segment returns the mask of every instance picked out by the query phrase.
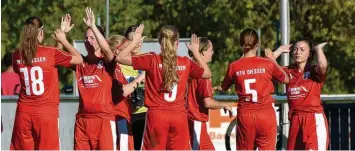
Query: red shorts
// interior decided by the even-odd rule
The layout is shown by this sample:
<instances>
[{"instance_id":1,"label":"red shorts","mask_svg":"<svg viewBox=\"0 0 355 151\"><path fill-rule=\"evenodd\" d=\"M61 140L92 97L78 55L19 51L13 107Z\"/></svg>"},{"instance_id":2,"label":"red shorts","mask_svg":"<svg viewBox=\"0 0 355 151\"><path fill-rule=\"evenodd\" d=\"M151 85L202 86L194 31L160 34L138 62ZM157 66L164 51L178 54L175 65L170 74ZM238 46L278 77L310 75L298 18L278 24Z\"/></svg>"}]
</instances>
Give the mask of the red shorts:
<instances>
[{"instance_id":1,"label":"red shorts","mask_svg":"<svg viewBox=\"0 0 355 151\"><path fill-rule=\"evenodd\" d=\"M195 120L189 119L190 137L190 139L192 150L215 150L215 149L212 143L209 135L208 135L206 122L197 121Z\"/></svg>"},{"instance_id":2,"label":"red shorts","mask_svg":"<svg viewBox=\"0 0 355 151\"><path fill-rule=\"evenodd\" d=\"M116 119L117 133L117 149L120 150L134 150L134 141L132 133L132 124L125 119L125 118L119 116L118 115Z\"/></svg>"},{"instance_id":3,"label":"red shorts","mask_svg":"<svg viewBox=\"0 0 355 151\"><path fill-rule=\"evenodd\" d=\"M277 123L275 109L271 106L251 113L241 114L237 114L237 127L236 140L237 150L255 150L256 148L259 150L275 150L276 148Z\"/></svg>"},{"instance_id":4,"label":"red shorts","mask_svg":"<svg viewBox=\"0 0 355 151\"><path fill-rule=\"evenodd\" d=\"M287 146L287 150L327 150L329 145L329 138L328 123L326 117L324 113L297 113L293 115L292 114L290 122L292 122L291 123L289 131L289 134Z\"/></svg>"},{"instance_id":5,"label":"red shorts","mask_svg":"<svg viewBox=\"0 0 355 151\"><path fill-rule=\"evenodd\" d=\"M146 114L146 121L144 133L143 140L142 150L191 150L189 142L189 132L187 116L186 112L177 111L159 110L148 110Z\"/></svg>"},{"instance_id":6,"label":"red shorts","mask_svg":"<svg viewBox=\"0 0 355 151\"><path fill-rule=\"evenodd\" d=\"M74 150L116 150L116 127L115 122L108 119L99 118L99 117L95 118L91 118L77 117L75 124L74 135Z\"/></svg>"},{"instance_id":7,"label":"red shorts","mask_svg":"<svg viewBox=\"0 0 355 151\"><path fill-rule=\"evenodd\" d=\"M60 150L59 131L59 123L58 116L48 115L31 115L17 112L15 118L10 148L12 150Z\"/></svg>"}]
</instances>

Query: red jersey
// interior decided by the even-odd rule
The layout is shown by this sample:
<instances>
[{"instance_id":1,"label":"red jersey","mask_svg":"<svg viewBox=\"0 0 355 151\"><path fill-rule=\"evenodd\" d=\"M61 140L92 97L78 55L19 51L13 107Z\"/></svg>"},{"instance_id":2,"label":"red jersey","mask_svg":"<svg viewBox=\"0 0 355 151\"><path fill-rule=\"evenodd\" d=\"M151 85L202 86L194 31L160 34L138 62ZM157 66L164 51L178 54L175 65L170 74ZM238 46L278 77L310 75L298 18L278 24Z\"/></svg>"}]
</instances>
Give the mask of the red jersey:
<instances>
[{"instance_id":1,"label":"red jersey","mask_svg":"<svg viewBox=\"0 0 355 151\"><path fill-rule=\"evenodd\" d=\"M162 57L154 53L141 54L143 55L132 56L132 65L135 70L146 70L145 87L145 98L144 102L146 107L150 109L156 109L171 110L186 111L185 104L186 106L185 99L187 84L188 77L197 78L201 78L204 71L204 69L194 62L186 57L182 57L178 56L177 61L176 71L178 76L178 83L174 86L172 91L168 92L162 91L163 85L162 59Z\"/></svg>"},{"instance_id":2,"label":"red jersey","mask_svg":"<svg viewBox=\"0 0 355 151\"><path fill-rule=\"evenodd\" d=\"M17 73L13 72L2 72L1 75L1 95L15 95L19 94L21 86L20 81L19 75Z\"/></svg>"},{"instance_id":3,"label":"red jersey","mask_svg":"<svg viewBox=\"0 0 355 151\"><path fill-rule=\"evenodd\" d=\"M299 111L304 112L322 112L323 110L321 103L320 95L322 86L323 86L326 75L323 75L316 72L316 65L314 66L309 66L305 68L304 72L299 72L297 67L295 66L284 67L285 71L290 77L290 82L287 86L287 96L290 110L295 112Z\"/></svg>"},{"instance_id":4,"label":"red jersey","mask_svg":"<svg viewBox=\"0 0 355 151\"><path fill-rule=\"evenodd\" d=\"M112 79L111 75L113 74L115 68L114 63L108 63L102 58L96 61L96 63L88 63L84 57L84 62L76 66L76 73L77 83L79 91L79 112L77 113L77 117L83 116L86 117L99 117L109 119L114 119L114 105L112 101L112 95L111 91L112 87Z\"/></svg>"},{"instance_id":5,"label":"red jersey","mask_svg":"<svg viewBox=\"0 0 355 151\"><path fill-rule=\"evenodd\" d=\"M21 84L21 88L17 105L17 112L22 112L24 113L35 114L58 115L59 95L58 74L55 65L69 66L72 56L65 52L54 47L50 47L39 45L35 56L32 61L32 65L30 66L25 65L21 55L19 51L15 51L13 54L13 67L15 72L19 75Z\"/></svg>"},{"instance_id":6,"label":"red jersey","mask_svg":"<svg viewBox=\"0 0 355 151\"><path fill-rule=\"evenodd\" d=\"M222 89L226 90L233 84L235 84L235 89L239 98L238 107L238 112L244 113L245 112L252 112L270 106L274 101L270 94L274 92L274 88L272 78L283 82L286 76L282 69L274 62L269 59L258 57L250 57L248 58L242 58L230 64L227 71L222 84Z\"/></svg>"},{"instance_id":7,"label":"red jersey","mask_svg":"<svg viewBox=\"0 0 355 151\"><path fill-rule=\"evenodd\" d=\"M117 115L121 116L127 120L130 121L131 117L132 108L131 104L131 100L128 96L126 97L123 96L123 85L129 84L125 77L121 71L121 69L118 63L116 63L115 68L113 75L112 95L113 102L115 105L115 115Z\"/></svg>"},{"instance_id":8,"label":"red jersey","mask_svg":"<svg viewBox=\"0 0 355 151\"><path fill-rule=\"evenodd\" d=\"M209 109L205 107L204 101L205 100L203 99L208 97L213 98L212 88L212 84L211 79L191 79L190 77L189 81L188 90L188 96L187 105L188 115L190 119L196 120L204 122L207 122L209 118Z\"/></svg>"}]
</instances>

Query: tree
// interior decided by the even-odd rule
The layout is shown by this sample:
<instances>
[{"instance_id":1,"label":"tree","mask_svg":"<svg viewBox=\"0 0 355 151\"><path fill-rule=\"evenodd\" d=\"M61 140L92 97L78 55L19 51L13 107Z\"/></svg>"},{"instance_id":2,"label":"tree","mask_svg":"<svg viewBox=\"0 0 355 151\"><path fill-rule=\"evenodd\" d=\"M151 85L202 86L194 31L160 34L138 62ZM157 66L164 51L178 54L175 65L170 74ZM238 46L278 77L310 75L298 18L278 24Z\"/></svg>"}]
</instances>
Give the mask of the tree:
<instances>
[{"instance_id":1,"label":"tree","mask_svg":"<svg viewBox=\"0 0 355 151\"><path fill-rule=\"evenodd\" d=\"M211 66L213 73L213 85L220 85L229 63L239 58L241 54L241 50L239 46L239 34L245 27L261 28L261 49L268 48L277 49L279 42L278 35L280 15L279 1L273 0L240 0L236 1L226 0L210 0L206 1L194 0L138 0L132 1L110 0L110 35L122 34L126 27L133 24L144 23L145 27L144 34L155 39L160 27L169 23L177 27L182 38L188 38L193 33L202 36L209 37L214 45L215 54ZM355 56L354 52L355 44L354 32L355 10L355 2L350 0L341 1L329 0L299 0L290 2L290 38L292 42L305 38L310 38L316 43L329 40L329 45L325 51L329 64L326 81L322 93L355 93ZM50 36L59 25L61 16L69 12L74 20L75 28L68 35L68 39L82 39L86 28L82 20L85 14L84 7L92 7L96 16L101 18L101 26L105 26L105 0L85 0L81 1L67 0L46 1L42 0L10 0L2 2L2 53L15 49L18 45L23 21L31 15L37 15L42 17L45 23L46 39L43 44L55 45L55 41ZM61 80L64 84L71 84L71 72L67 70L60 70Z\"/></svg>"}]
</instances>

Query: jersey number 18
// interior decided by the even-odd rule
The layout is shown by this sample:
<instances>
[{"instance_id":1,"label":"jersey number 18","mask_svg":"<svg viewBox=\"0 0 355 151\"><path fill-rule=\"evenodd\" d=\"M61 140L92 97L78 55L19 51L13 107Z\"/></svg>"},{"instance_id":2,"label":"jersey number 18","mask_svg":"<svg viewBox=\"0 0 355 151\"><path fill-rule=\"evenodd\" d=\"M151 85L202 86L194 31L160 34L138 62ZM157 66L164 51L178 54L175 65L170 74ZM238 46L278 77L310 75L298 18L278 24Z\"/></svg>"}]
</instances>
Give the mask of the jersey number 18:
<instances>
[{"instance_id":1,"label":"jersey number 18","mask_svg":"<svg viewBox=\"0 0 355 151\"><path fill-rule=\"evenodd\" d=\"M20 72L23 73L24 77L24 80L26 89L26 93L27 95L31 95L31 89L34 95L40 95L44 93L43 73L43 71L41 67L36 66L31 68L30 69L30 75L27 67L21 68L20 67ZM31 86L30 83L30 78L31 80ZM37 73L37 78L36 76Z\"/></svg>"}]
</instances>

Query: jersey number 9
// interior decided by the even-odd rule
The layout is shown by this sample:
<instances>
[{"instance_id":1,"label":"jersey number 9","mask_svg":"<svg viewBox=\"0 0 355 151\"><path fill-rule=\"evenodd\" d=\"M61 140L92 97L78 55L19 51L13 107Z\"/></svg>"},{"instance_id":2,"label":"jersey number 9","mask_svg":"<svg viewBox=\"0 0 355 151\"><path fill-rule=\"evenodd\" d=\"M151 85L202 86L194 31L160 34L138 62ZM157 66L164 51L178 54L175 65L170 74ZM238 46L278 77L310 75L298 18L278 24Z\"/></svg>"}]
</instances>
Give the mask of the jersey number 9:
<instances>
[{"instance_id":1,"label":"jersey number 9","mask_svg":"<svg viewBox=\"0 0 355 151\"><path fill-rule=\"evenodd\" d=\"M177 84L175 83L171 92L170 93L165 93L164 95L164 99L169 102L171 102L175 101L177 93ZM171 96L170 94L171 93Z\"/></svg>"}]
</instances>

